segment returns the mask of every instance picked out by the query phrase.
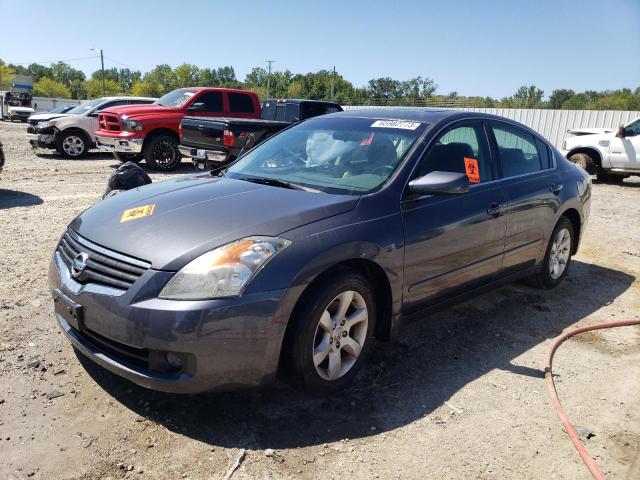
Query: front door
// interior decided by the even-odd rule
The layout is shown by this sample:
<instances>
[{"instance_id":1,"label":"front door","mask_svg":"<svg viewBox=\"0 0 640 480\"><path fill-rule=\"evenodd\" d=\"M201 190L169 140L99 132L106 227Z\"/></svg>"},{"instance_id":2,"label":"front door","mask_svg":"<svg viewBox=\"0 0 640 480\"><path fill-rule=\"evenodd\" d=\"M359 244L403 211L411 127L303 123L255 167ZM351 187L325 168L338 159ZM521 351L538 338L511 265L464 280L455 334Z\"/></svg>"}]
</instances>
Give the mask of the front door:
<instances>
[{"instance_id":1,"label":"front door","mask_svg":"<svg viewBox=\"0 0 640 480\"><path fill-rule=\"evenodd\" d=\"M490 155L484 124L479 121L457 123L446 130L430 147L421 161L413 179L434 171L450 171L468 174L471 185L469 192L456 195L425 195L418 197L406 197L402 204L402 211L405 234L405 279L403 297L404 308L410 313L430 304L443 300L464 288L469 288L489 281L495 277L501 269L506 225L506 195L498 182L492 182L496 177L496 169Z\"/></svg>"},{"instance_id":2,"label":"front door","mask_svg":"<svg viewBox=\"0 0 640 480\"><path fill-rule=\"evenodd\" d=\"M618 168L628 170L636 170L640 171L640 118L625 127L625 137L613 136L610 142L610 158L612 168Z\"/></svg>"}]
</instances>

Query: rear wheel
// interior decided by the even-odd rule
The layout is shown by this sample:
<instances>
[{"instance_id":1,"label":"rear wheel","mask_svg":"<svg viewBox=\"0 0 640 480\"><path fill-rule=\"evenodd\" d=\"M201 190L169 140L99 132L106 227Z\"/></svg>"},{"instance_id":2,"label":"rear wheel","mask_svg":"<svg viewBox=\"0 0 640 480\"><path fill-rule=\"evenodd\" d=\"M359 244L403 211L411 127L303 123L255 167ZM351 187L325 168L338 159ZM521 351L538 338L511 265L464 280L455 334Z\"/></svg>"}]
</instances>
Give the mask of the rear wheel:
<instances>
[{"instance_id":1,"label":"rear wheel","mask_svg":"<svg viewBox=\"0 0 640 480\"><path fill-rule=\"evenodd\" d=\"M123 163L130 161L137 163L143 160L144 157L140 154L130 154L126 153L114 152L113 154L115 158L119 161Z\"/></svg>"},{"instance_id":2,"label":"rear wheel","mask_svg":"<svg viewBox=\"0 0 640 480\"><path fill-rule=\"evenodd\" d=\"M170 171L176 169L181 160L181 155L178 149L178 142L173 138L167 135L159 135L154 138L145 146L144 157L147 163L153 168L162 171Z\"/></svg>"},{"instance_id":3,"label":"rear wheel","mask_svg":"<svg viewBox=\"0 0 640 480\"><path fill-rule=\"evenodd\" d=\"M558 222L551 235L544 259L539 272L528 279L528 283L538 288L547 289L552 289L559 285L566 276L568 272L573 251L574 233L573 224L568 218L563 216Z\"/></svg>"},{"instance_id":4,"label":"rear wheel","mask_svg":"<svg viewBox=\"0 0 640 480\"><path fill-rule=\"evenodd\" d=\"M90 141L87 135L82 132L74 131L68 133L63 132L58 135L57 142L57 149L59 153L67 158L71 158L75 159L84 157L89 149Z\"/></svg>"},{"instance_id":5,"label":"rear wheel","mask_svg":"<svg viewBox=\"0 0 640 480\"><path fill-rule=\"evenodd\" d=\"M304 304L298 309L293 319L295 331L290 337L292 340L290 365L294 382L300 389L314 394L325 395L345 387L350 383L364 363L372 342L372 336L375 328L376 310L372 287L366 278L354 272L344 272L316 286L304 299Z\"/></svg>"}]
</instances>

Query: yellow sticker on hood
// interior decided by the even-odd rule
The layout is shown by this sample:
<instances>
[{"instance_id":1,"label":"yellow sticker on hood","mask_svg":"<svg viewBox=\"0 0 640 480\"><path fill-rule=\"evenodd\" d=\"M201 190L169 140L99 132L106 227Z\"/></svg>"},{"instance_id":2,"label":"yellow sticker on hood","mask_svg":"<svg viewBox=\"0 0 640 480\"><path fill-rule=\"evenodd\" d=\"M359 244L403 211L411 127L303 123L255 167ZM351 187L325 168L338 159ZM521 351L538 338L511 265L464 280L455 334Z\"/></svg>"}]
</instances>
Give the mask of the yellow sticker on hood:
<instances>
[{"instance_id":1,"label":"yellow sticker on hood","mask_svg":"<svg viewBox=\"0 0 640 480\"><path fill-rule=\"evenodd\" d=\"M156 204L149 204L125 210L121 216L120 223L139 218L152 215Z\"/></svg>"}]
</instances>

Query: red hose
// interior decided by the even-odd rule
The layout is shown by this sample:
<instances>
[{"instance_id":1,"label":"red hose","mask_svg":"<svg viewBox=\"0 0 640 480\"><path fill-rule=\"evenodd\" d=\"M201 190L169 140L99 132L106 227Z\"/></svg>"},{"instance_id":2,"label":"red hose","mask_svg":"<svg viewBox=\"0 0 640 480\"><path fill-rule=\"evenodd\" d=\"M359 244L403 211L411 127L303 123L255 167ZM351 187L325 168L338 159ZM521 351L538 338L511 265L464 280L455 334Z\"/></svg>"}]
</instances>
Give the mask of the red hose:
<instances>
[{"instance_id":1,"label":"red hose","mask_svg":"<svg viewBox=\"0 0 640 480\"><path fill-rule=\"evenodd\" d=\"M595 462L586 450L583 444L580 440L573 426L566 415L560 403L553 379L552 370L552 363L555 352L560 345L567 339L577 334L594 330L616 327L636 325L640 324L640 320L626 320L606 323L596 324L578 328L564 333L557 337L552 344L545 369L545 378L552 405L564 425L569 436L575 447L591 473L594 479L599 480L604 480L604 476L597 466Z\"/></svg>"}]
</instances>

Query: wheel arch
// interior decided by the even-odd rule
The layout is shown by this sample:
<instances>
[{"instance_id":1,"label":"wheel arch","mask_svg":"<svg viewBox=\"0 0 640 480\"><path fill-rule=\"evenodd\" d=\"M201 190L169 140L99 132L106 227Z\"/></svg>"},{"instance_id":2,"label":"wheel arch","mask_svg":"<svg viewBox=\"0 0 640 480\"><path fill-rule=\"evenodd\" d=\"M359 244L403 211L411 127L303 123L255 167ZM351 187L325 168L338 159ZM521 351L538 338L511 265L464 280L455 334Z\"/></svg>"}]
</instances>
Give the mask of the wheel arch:
<instances>
[{"instance_id":1,"label":"wheel arch","mask_svg":"<svg viewBox=\"0 0 640 480\"><path fill-rule=\"evenodd\" d=\"M179 145L180 141L179 135L173 130L169 128L163 127L159 127L152 130L146 134L142 147L143 152L149 142L160 135L166 135L171 137L176 140Z\"/></svg>"},{"instance_id":2,"label":"wheel arch","mask_svg":"<svg viewBox=\"0 0 640 480\"><path fill-rule=\"evenodd\" d=\"M588 155L593 161L594 165L598 168L602 168L603 156L602 152L598 149L594 147L584 146L579 146L581 147L576 147L569 151L566 156L567 159L576 154L582 153Z\"/></svg>"},{"instance_id":3,"label":"wheel arch","mask_svg":"<svg viewBox=\"0 0 640 480\"><path fill-rule=\"evenodd\" d=\"M393 294L390 280L383 267L374 260L366 258L348 258L328 266L318 273L306 286L296 300L284 333L278 363L278 374L285 373L287 362L293 342L292 338L294 330L294 319L296 314L316 288L331 277L345 271L357 272L365 277L371 283L376 301L377 316L374 336L381 341L390 339L392 324Z\"/></svg>"},{"instance_id":4,"label":"wheel arch","mask_svg":"<svg viewBox=\"0 0 640 480\"><path fill-rule=\"evenodd\" d=\"M569 207L560 214L558 220L562 217L567 217L572 224L574 232L574 236L572 248L572 254L577 254L578 246L580 242L580 238L582 225L582 221L581 216L577 209Z\"/></svg>"}]
</instances>

